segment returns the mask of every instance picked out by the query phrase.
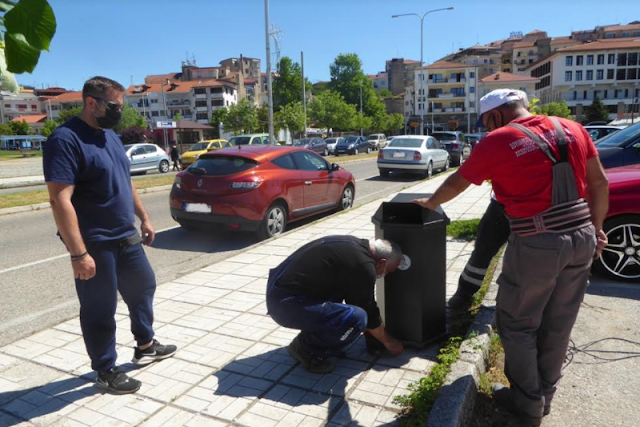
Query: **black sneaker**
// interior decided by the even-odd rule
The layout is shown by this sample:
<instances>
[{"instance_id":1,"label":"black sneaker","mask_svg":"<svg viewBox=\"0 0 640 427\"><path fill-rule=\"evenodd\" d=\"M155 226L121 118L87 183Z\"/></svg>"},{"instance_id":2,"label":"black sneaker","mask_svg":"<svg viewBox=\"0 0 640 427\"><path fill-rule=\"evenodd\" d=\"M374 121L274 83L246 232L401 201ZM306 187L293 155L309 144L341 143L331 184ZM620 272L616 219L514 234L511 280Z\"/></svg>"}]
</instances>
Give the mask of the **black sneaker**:
<instances>
[{"instance_id":1,"label":"black sneaker","mask_svg":"<svg viewBox=\"0 0 640 427\"><path fill-rule=\"evenodd\" d=\"M317 357L311 354L303 348L300 342L300 335L298 335L290 344L287 348L290 355L299 362L300 362L302 366L312 373L321 374L332 372L335 368L335 363L328 359Z\"/></svg>"},{"instance_id":2,"label":"black sneaker","mask_svg":"<svg viewBox=\"0 0 640 427\"><path fill-rule=\"evenodd\" d=\"M144 350L140 350L139 347L135 347L134 354L133 363L142 366L147 365L153 362L171 357L176 353L177 349L176 345L163 345L154 339L152 345Z\"/></svg>"},{"instance_id":3,"label":"black sneaker","mask_svg":"<svg viewBox=\"0 0 640 427\"><path fill-rule=\"evenodd\" d=\"M492 384L493 397L497 404L513 414L525 425L533 427L537 427L541 425L542 420L542 416L535 417L522 412L515 404L512 398L510 389L499 383Z\"/></svg>"},{"instance_id":4,"label":"black sneaker","mask_svg":"<svg viewBox=\"0 0 640 427\"><path fill-rule=\"evenodd\" d=\"M123 372L117 368L113 368L104 372L98 372L96 380L96 385L101 388L103 388L114 394L128 394L133 393L139 390L141 386L141 382L128 376Z\"/></svg>"},{"instance_id":5,"label":"black sneaker","mask_svg":"<svg viewBox=\"0 0 640 427\"><path fill-rule=\"evenodd\" d=\"M454 310L467 310L471 306L473 298L473 294L468 294L457 291L449 300L447 303L447 308Z\"/></svg>"}]
</instances>

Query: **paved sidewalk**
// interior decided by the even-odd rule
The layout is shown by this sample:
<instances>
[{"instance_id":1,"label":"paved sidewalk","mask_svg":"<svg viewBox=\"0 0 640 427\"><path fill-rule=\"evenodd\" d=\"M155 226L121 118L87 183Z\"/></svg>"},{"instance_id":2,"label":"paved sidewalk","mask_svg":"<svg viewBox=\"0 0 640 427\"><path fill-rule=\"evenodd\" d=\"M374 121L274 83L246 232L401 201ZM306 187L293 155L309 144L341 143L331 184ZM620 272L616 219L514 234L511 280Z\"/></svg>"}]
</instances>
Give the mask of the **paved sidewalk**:
<instances>
[{"instance_id":1,"label":"paved sidewalk","mask_svg":"<svg viewBox=\"0 0 640 427\"><path fill-rule=\"evenodd\" d=\"M399 407L392 402L394 396L404 394L409 383L427 375L434 364L437 347L408 351L398 358L377 358L367 354L362 337L349 348L347 357L338 360L336 372L325 375L310 374L289 356L285 347L298 332L277 326L266 314L264 295L268 271L296 249L311 240L330 234L349 234L371 239L375 233L371 217L380 204L379 200L300 228L281 237L252 247L244 253L159 286L155 298L156 335L160 341L180 345L176 357L136 370L130 363L133 344L126 307L122 302L117 309L119 363L144 384L135 395L117 396L103 393L93 385L95 375L90 369L77 318L0 349L0 426L181 426L311 427L316 426L394 426ZM473 187L443 208L452 220L480 217L489 203L490 186ZM454 292L458 276L471 252L473 243L449 241L447 245L447 296ZM443 175L404 190L413 193L431 193L447 176Z\"/></svg>"}]
</instances>

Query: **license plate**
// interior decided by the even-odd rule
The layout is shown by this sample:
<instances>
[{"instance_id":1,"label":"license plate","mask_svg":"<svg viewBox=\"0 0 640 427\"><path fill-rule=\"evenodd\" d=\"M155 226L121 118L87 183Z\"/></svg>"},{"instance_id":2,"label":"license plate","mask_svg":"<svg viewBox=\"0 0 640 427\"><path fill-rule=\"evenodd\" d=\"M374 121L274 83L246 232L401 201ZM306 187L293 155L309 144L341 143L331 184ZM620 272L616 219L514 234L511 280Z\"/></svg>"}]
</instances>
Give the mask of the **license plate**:
<instances>
[{"instance_id":1,"label":"license plate","mask_svg":"<svg viewBox=\"0 0 640 427\"><path fill-rule=\"evenodd\" d=\"M394 158L403 158L405 157L405 153L401 152L394 152L393 155Z\"/></svg>"},{"instance_id":2,"label":"license plate","mask_svg":"<svg viewBox=\"0 0 640 427\"><path fill-rule=\"evenodd\" d=\"M211 206L207 204L199 203L184 203L183 209L185 212L202 213L211 213L212 211Z\"/></svg>"}]
</instances>

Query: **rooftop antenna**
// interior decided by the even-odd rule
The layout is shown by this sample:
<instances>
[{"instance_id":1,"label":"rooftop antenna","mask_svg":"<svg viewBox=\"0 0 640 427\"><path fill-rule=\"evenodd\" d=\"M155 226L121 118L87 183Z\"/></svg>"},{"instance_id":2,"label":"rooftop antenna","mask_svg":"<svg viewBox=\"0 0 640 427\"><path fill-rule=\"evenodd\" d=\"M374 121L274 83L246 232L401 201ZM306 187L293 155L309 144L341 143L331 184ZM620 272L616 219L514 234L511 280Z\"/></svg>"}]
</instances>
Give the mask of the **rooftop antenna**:
<instances>
[{"instance_id":1,"label":"rooftop antenna","mask_svg":"<svg viewBox=\"0 0 640 427\"><path fill-rule=\"evenodd\" d=\"M280 28L274 24L271 24L269 35L272 39L275 47L273 55L274 62L277 64L279 63L281 56L281 44L282 36L284 35L284 31Z\"/></svg>"}]
</instances>

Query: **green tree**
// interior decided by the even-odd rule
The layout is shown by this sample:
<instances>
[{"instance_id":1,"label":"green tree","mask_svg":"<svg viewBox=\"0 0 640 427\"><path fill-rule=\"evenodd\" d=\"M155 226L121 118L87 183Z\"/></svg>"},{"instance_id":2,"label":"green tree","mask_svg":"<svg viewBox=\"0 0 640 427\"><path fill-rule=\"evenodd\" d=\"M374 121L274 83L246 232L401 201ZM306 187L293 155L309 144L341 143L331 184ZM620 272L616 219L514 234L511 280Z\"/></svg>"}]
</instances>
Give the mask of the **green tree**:
<instances>
[{"instance_id":1,"label":"green tree","mask_svg":"<svg viewBox=\"0 0 640 427\"><path fill-rule=\"evenodd\" d=\"M183 119L182 115L178 112L177 111L174 115L173 120L176 121L181 120Z\"/></svg>"},{"instance_id":2,"label":"green tree","mask_svg":"<svg viewBox=\"0 0 640 427\"><path fill-rule=\"evenodd\" d=\"M229 111L227 107L223 107L213 111L209 124L214 128L213 133L214 138L221 138L219 131L219 124L222 123L225 127Z\"/></svg>"},{"instance_id":3,"label":"green tree","mask_svg":"<svg viewBox=\"0 0 640 427\"><path fill-rule=\"evenodd\" d=\"M362 113L358 112L354 117L352 123L352 130L358 130L362 129L365 133L368 131L373 129L373 123L372 118L367 116Z\"/></svg>"},{"instance_id":4,"label":"green tree","mask_svg":"<svg viewBox=\"0 0 640 427\"><path fill-rule=\"evenodd\" d=\"M59 124L57 122L49 120L46 120L43 127L41 131L41 135L47 137L49 137L55 128L57 128Z\"/></svg>"},{"instance_id":5,"label":"green tree","mask_svg":"<svg viewBox=\"0 0 640 427\"><path fill-rule=\"evenodd\" d=\"M80 115L82 111L82 107L73 107L75 108L61 110L58 115L58 116L55 121L58 125L63 123L72 118L73 117Z\"/></svg>"},{"instance_id":6,"label":"green tree","mask_svg":"<svg viewBox=\"0 0 640 427\"><path fill-rule=\"evenodd\" d=\"M13 131L11 127L5 124L0 123L0 135L12 135L13 133Z\"/></svg>"},{"instance_id":7,"label":"green tree","mask_svg":"<svg viewBox=\"0 0 640 427\"><path fill-rule=\"evenodd\" d=\"M248 100L244 99L236 104L229 107L229 110L225 124L227 128L236 134L243 133L250 133L258 128L258 118L256 109Z\"/></svg>"},{"instance_id":8,"label":"green tree","mask_svg":"<svg viewBox=\"0 0 640 427\"><path fill-rule=\"evenodd\" d=\"M387 126L385 131L390 133L395 132L401 129L403 129L404 125L404 118L402 114L394 113L388 115Z\"/></svg>"},{"instance_id":9,"label":"green tree","mask_svg":"<svg viewBox=\"0 0 640 427\"><path fill-rule=\"evenodd\" d=\"M26 121L22 120L23 121L12 121L8 123L9 127L12 129L13 135L27 135L32 134L32 130L31 129Z\"/></svg>"},{"instance_id":10,"label":"green tree","mask_svg":"<svg viewBox=\"0 0 640 427\"><path fill-rule=\"evenodd\" d=\"M294 102L302 100L302 73L300 64L293 62L291 58L286 56L281 58L277 65L276 75L273 81L273 96L274 112L278 111L284 106ZM305 89L308 95L311 92L313 85L305 78Z\"/></svg>"},{"instance_id":11,"label":"green tree","mask_svg":"<svg viewBox=\"0 0 640 427\"><path fill-rule=\"evenodd\" d=\"M550 116L554 116L571 119L571 112L566 102L564 100L559 102L551 102L546 104L540 105L537 103L532 107L530 103L530 111L535 114Z\"/></svg>"},{"instance_id":12,"label":"green tree","mask_svg":"<svg viewBox=\"0 0 640 427\"><path fill-rule=\"evenodd\" d=\"M336 92L328 90L321 93L313 98L309 105L309 110L311 119L318 127L341 131L353 129L353 120L356 114L356 110L354 106L346 103L342 95Z\"/></svg>"},{"instance_id":13,"label":"green tree","mask_svg":"<svg viewBox=\"0 0 640 427\"><path fill-rule=\"evenodd\" d=\"M603 104L598 96L596 96L593 101L591 105L585 108L586 119L584 121L585 124L590 122L599 121L609 121L609 112L606 106Z\"/></svg>"},{"instance_id":14,"label":"green tree","mask_svg":"<svg viewBox=\"0 0 640 427\"><path fill-rule=\"evenodd\" d=\"M378 93L379 97L384 98L388 98L393 96L391 91L390 91L387 89L383 89Z\"/></svg>"},{"instance_id":15,"label":"green tree","mask_svg":"<svg viewBox=\"0 0 640 427\"><path fill-rule=\"evenodd\" d=\"M260 106L256 110L258 122L258 126L257 131L264 133L268 133L269 118L268 107L265 103Z\"/></svg>"},{"instance_id":16,"label":"green tree","mask_svg":"<svg viewBox=\"0 0 640 427\"><path fill-rule=\"evenodd\" d=\"M33 72L38 62L41 51L49 51L50 43L56 31L56 20L52 9L46 0L0 0L0 13L5 13L0 18L0 24L2 28L2 35L0 39L0 68L2 89L8 90L17 93L19 89L14 73Z\"/></svg>"},{"instance_id":17,"label":"green tree","mask_svg":"<svg viewBox=\"0 0 640 427\"><path fill-rule=\"evenodd\" d=\"M275 120L279 129L287 129L292 132L303 132L305 120L302 102L293 102L282 107L276 115Z\"/></svg>"},{"instance_id":18,"label":"green tree","mask_svg":"<svg viewBox=\"0 0 640 427\"><path fill-rule=\"evenodd\" d=\"M362 91L362 96L363 112L367 115L373 117L377 115L381 111L385 111L384 105L374 90L372 81L368 79L362 69L362 64L357 54L340 54L330 66L331 80L329 86L332 90L336 91L342 95L347 103L352 104L359 110L361 95Z\"/></svg>"},{"instance_id":19,"label":"green tree","mask_svg":"<svg viewBox=\"0 0 640 427\"><path fill-rule=\"evenodd\" d=\"M147 124L145 118L134 108L129 105L125 102L124 106L122 110L122 118L119 125L115 128L116 132L120 132L125 129L133 127L139 127L146 128Z\"/></svg>"}]
</instances>

